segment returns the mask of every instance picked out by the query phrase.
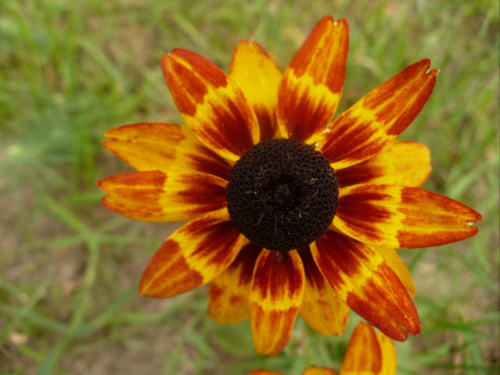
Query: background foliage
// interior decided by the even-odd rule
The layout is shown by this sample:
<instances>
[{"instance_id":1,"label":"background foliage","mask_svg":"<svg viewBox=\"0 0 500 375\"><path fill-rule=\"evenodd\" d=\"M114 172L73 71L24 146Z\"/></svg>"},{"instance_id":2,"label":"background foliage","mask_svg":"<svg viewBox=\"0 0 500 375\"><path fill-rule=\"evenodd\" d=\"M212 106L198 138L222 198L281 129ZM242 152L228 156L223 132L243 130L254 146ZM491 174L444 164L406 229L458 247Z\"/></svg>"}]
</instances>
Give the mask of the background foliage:
<instances>
[{"instance_id":1,"label":"background foliage","mask_svg":"<svg viewBox=\"0 0 500 375\"><path fill-rule=\"evenodd\" d=\"M106 212L100 205L101 192L95 187L95 179L128 170L126 166L99 145L105 129L140 121L182 122L162 79L159 63L162 54L177 46L199 52L227 70L234 47L244 36L259 41L284 69L314 24L325 14L348 18L350 29L350 51L341 110L409 64L428 56L441 71L436 88L427 106L402 138L424 142L432 149L433 173L424 187L460 200L484 214L479 236L461 243L437 248L403 251L404 259L412 270L417 288L416 302L422 321L422 334L398 346L400 374L481 374L499 371L499 310L498 193L499 13L497 1L367 1L286 0L227 2L220 0L181 1L97 0L1 0L0 5L0 267L0 374L240 374L251 368L267 368L297 374L310 363L338 368L349 336L329 338L315 334L299 319L287 350L275 357L260 357L253 351L248 322L228 327L213 322L207 316L206 288L164 301L142 299L137 293L137 283L149 258L175 225L137 223ZM352 315L349 333L358 318Z\"/></svg>"}]
</instances>

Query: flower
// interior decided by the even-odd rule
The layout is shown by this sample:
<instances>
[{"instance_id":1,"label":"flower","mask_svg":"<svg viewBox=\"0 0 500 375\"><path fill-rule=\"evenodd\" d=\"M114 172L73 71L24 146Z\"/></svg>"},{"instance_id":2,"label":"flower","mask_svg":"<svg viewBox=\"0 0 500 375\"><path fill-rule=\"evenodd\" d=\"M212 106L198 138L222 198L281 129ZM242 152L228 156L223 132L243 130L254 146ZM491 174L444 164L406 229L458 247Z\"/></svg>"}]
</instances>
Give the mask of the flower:
<instances>
[{"instance_id":1,"label":"flower","mask_svg":"<svg viewBox=\"0 0 500 375\"><path fill-rule=\"evenodd\" d=\"M104 145L138 171L102 178L97 184L107 193L102 204L111 211L133 219L148 221L170 221L189 220L163 243L151 260L141 279L140 294L157 299L171 297L209 283L209 315L218 322L232 324L250 317L254 346L259 354L276 354L287 344L298 313L315 330L326 335L340 335L346 326L350 308L391 338L402 341L420 332L420 320L411 298L415 293L409 272L397 255L395 248L414 248L446 244L473 236L479 229L471 224L482 219L478 213L456 201L418 188L431 171L429 149L420 143L396 141L397 137L420 112L433 90L438 70L429 70L430 60L423 60L410 66L368 94L332 122L343 88L348 42L347 20L325 16L314 28L283 74L259 44L244 40L236 48L228 75L201 55L177 48L162 57L162 65L165 81L187 126L161 123L140 123L109 130Z\"/></svg>"},{"instance_id":2,"label":"flower","mask_svg":"<svg viewBox=\"0 0 500 375\"><path fill-rule=\"evenodd\" d=\"M375 333L372 327L364 322L360 322L356 327L349 342L340 370L340 375L395 375L397 370L397 359L395 347L393 341L380 332ZM301 375L338 375L335 370L325 367L312 366L304 371ZM285 375L279 372L263 370L251 370L248 375Z\"/></svg>"}]
</instances>

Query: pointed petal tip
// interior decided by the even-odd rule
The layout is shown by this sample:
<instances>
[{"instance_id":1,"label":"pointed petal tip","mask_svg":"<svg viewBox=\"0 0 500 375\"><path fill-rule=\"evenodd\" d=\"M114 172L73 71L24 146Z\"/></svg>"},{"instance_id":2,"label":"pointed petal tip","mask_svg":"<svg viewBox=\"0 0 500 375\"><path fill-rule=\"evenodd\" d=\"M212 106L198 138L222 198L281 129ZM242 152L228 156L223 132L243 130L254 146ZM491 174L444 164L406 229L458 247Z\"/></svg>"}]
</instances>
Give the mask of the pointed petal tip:
<instances>
[{"instance_id":1,"label":"pointed petal tip","mask_svg":"<svg viewBox=\"0 0 500 375\"><path fill-rule=\"evenodd\" d=\"M152 273L148 272L148 268L146 268L143 273L140 280L139 285L138 292L140 296L151 298L155 298L155 297L154 293L151 293L152 288L151 287L151 274Z\"/></svg>"},{"instance_id":2,"label":"pointed petal tip","mask_svg":"<svg viewBox=\"0 0 500 375\"><path fill-rule=\"evenodd\" d=\"M341 18L333 22L333 26L337 26L335 27L341 26L346 28L347 30L348 28L348 23L347 19L343 18Z\"/></svg>"},{"instance_id":3,"label":"pointed petal tip","mask_svg":"<svg viewBox=\"0 0 500 375\"><path fill-rule=\"evenodd\" d=\"M161 68L163 73L165 77L170 74L171 74L170 70L168 69L171 64L174 63L178 56L182 56L183 55L187 52L187 53L191 53L191 51L179 48L175 48L168 52L163 54L160 61Z\"/></svg>"},{"instance_id":4,"label":"pointed petal tip","mask_svg":"<svg viewBox=\"0 0 500 375\"><path fill-rule=\"evenodd\" d=\"M471 225L474 225L475 222L478 222L483 220L483 216L478 212L470 208L471 212L472 210L472 215L474 215L474 217L472 221L467 224Z\"/></svg>"},{"instance_id":5,"label":"pointed petal tip","mask_svg":"<svg viewBox=\"0 0 500 375\"><path fill-rule=\"evenodd\" d=\"M101 145L109 151L115 154L117 154L114 148L113 147L115 144L117 140L117 138L112 135L114 133L110 133L106 132L105 135L108 139L101 140ZM119 156L120 158L120 155L116 155Z\"/></svg>"},{"instance_id":6,"label":"pointed petal tip","mask_svg":"<svg viewBox=\"0 0 500 375\"><path fill-rule=\"evenodd\" d=\"M143 273L140 280L138 290L139 295L143 297L152 298L161 298L150 291L152 291L150 279L150 274L146 268Z\"/></svg>"},{"instance_id":7,"label":"pointed petal tip","mask_svg":"<svg viewBox=\"0 0 500 375\"><path fill-rule=\"evenodd\" d=\"M471 228L470 232L469 233L468 232L469 236L464 238L465 239L473 237L479 232L479 227L478 227L472 223L468 223L468 224Z\"/></svg>"},{"instance_id":8,"label":"pointed petal tip","mask_svg":"<svg viewBox=\"0 0 500 375\"><path fill-rule=\"evenodd\" d=\"M175 48L164 54L163 55L161 60L163 64L163 62L169 60L173 60L186 59L188 60L199 57L205 59L201 55L197 53L187 49L181 48Z\"/></svg>"},{"instance_id":9,"label":"pointed petal tip","mask_svg":"<svg viewBox=\"0 0 500 375\"><path fill-rule=\"evenodd\" d=\"M371 312L363 309L354 296L351 296L354 298L348 298L348 303L353 310L369 322L369 324L379 329L383 334L392 339L401 342L407 341L410 335L413 336L419 335L421 331L421 323L414 305L413 307L406 316L400 313L398 317L392 316L387 316L382 319Z\"/></svg>"},{"instance_id":10,"label":"pointed petal tip","mask_svg":"<svg viewBox=\"0 0 500 375\"><path fill-rule=\"evenodd\" d=\"M429 68L431 64L431 60L429 58L425 58L421 60L416 63L416 64L421 65L425 67L425 69L428 69Z\"/></svg>"},{"instance_id":11,"label":"pointed petal tip","mask_svg":"<svg viewBox=\"0 0 500 375\"><path fill-rule=\"evenodd\" d=\"M331 15L325 15L319 22L318 20L318 24L320 23L327 22L333 25L333 26L337 26L340 24L347 26L348 24L348 23L347 19L343 18L342 18L335 20L335 18Z\"/></svg>"},{"instance_id":12,"label":"pointed petal tip","mask_svg":"<svg viewBox=\"0 0 500 375\"><path fill-rule=\"evenodd\" d=\"M168 52L164 54L162 58L168 58L172 57L176 55L187 53L192 53L192 52L183 48L174 48Z\"/></svg>"},{"instance_id":13,"label":"pointed petal tip","mask_svg":"<svg viewBox=\"0 0 500 375\"><path fill-rule=\"evenodd\" d=\"M153 297L153 296L149 294L149 287L148 289L147 284L145 281L145 275L143 272L143 274L140 281L138 291L139 295L140 295L144 297Z\"/></svg>"},{"instance_id":14,"label":"pointed petal tip","mask_svg":"<svg viewBox=\"0 0 500 375\"><path fill-rule=\"evenodd\" d=\"M149 279L150 279L150 275L145 271L141 277L139 285L138 290L139 295L146 298L161 299L169 298L170 297L175 296L173 295L161 295L157 293L155 293L154 288L154 283L151 283Z\"/></svg>"},{"instance_id":15,"label":"pointed petal tip","mask_svg":"<svg viewBox=\"0 0 500 375\"><path fill-rule=\"evenodd\" d=\"M134 217L130 215L124 210L122 206L121 206L112 200L114 199L109 195L105 195L101 200L101 205L106 209L109 211L125 217L128 218L134 219ZM100 186L99 187L100 189L107 193L108 193L105 189Z\"/></svg>"},{"instance_id":16,"label":"pointed petal tip","mask_svg":"<svg viewBox=\"0 0 500 375\"><path fill-rule=\"evenodd\" d=\"M109 129L104 132L105 139L106 138L111 138L112 136L113 130L116 128L111 128L113 129ZM102 141L100 142L102 142L106 141L104 140Z\"/></svg>"},{"instance_id":17,"label":"pointed petal tip","mask_svg":"<svg viewBox=\"0 0 500 375\"><path fill-rule=\"evenodd\" d=\"M377 327L384 335L396 341L400 342L404 342L408 340L409 336L416 336L420 335L421 331L421 324L418 315L416 320L411 320L408 325L404 327L402 326L398 327L400 330L388 331Z\"/></svg>"},{"instance_id":18,"label":"pointed petal tip","mask_svg":"<svg viewBox=\"0 0 500 375\"><path fill-rule=\"evenodd\" d=\"M166 61L170 59L172 57L171 55L174 50L171 51L163 54L160 61L161 61L161 63L162 69L163 67L166 63Z\"/></svg>"},{"instance_id":19,"label":"pointed petal tip","mask_svg":"<svg viewBox=\"0 0 500 375\"><path fill-rule=\"evenodd\" d=\"M96 183L96 187L97 186L102 190L103 190L102 188L103 180L107 179L105 178L100 178L102 179L98 179L95 183Z\"/></svg>"},{"instance_id":20,"label":"pointed petal tip","mask_svg":"<svg viewBox=\"0 0 500 375\"><path fill-rule=\"evenodd\" d=\"M318 27L318 25L325 24L336 24L336 21L335 21L333 16L329 14L328 14L324 16L317 22L316 21L315 27Z\"/></svg>"},{"instance_id":21,"label":"pointed petal tip","mask_svg":"<svg viewBox=\"0 0 500 375\"><path fill-rule=\"evenodd\" d=\"M143 123L135 123L133 124L122 125L108 129L104 132L104 136L109 139L106 139L100 142L106 142L110 140L117 139L120 134L125 130L129 129L131 127L142 124Z\"/></svg>"},{"instance_id":22,"label":"pointed petal tip","mask_svg":"<svg viewBox=\"0 0 500 375\"><path fill-rule=\"evenodd\" d=\"M253 45L257 43L256 42L252 40L250 40L247 38L243 38L240 42L239 44Z\"/></svg>"},{"instance_id":23,"label":"pointed petal tip","mask_svg":"<svg viewBox=\"0 0 500 375\"><path fill-rule=\"evenodd\" d=\"M423 71L424 75L430 76L434 76L434 80L440 71L438 68L430 69L432 63L431 59L427 58L425 58L414 64L415 65L421 67L422 71Z\"/></svg>"},{"instance_id":24,"label":"pointed petal tip","mask_svg":"<svg viewBox=\"0 0 500 375\"><path fill-rule=\"evenodd\" d=\"M133 124L128 124L115 127L106 130L104 134L105 137L111 140L116 139L123 131L128 129L136 125L140 125L142 123L135 123ZM103 142L107 141L108 140L104 140Z\"/></svg>"},{"instance_id":25,"label":"pointed petal tip","mask_svg":"<svg viewBox=\"0 0 500 375\"><path fill-rule=\"evenodd\" d=\"M122 125L108 129L105 131L104 136L110 140L118 139L121 134L125 131L125 132L130 129L136 126L140 126L141 125L146 124L146 122L141 122L139 123L135 123ZM103 142L107 141L108 140L104 140Z\"/></svg>"}]
</instances>

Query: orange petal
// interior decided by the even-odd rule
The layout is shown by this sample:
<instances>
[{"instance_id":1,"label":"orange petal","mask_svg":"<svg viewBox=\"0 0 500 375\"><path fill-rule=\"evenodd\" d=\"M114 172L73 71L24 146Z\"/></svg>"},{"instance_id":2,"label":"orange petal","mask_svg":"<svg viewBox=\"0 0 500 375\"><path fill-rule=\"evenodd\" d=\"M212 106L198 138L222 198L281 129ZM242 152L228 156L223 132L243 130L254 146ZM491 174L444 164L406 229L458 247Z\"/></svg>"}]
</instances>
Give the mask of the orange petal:
<instances>
[{"instance_id":1,"label":"orange petal","mask_svg":"<svg viewBox=\"0 0 500 375\"><path fill-rule=\"evenodd\" d=\"M259 44L252 41L244 40L239 43L234 53L230 68L230 76L242 90L246 98L249 105L254 111L258 119L260 130L260 141L276 138L278 132L276 116L276 112L278 93L278 88L282 77L281 73L274 62Z\"/></svg>"},{"instance_id":2,"label":"orange petal","mask_svg":"<svg viewBox=\"0 0 500 375\"><path fill-rule=\"evenodd\" d=\"M335 20L330 16L325 16L314 28L285 71L278 93L278 122L282 136L301 140L308 143L315 142L334 115L338 105L343 88L348 45L348 27L346 19Z\"/></svg>"},{"instance_id":3,"label":"orange petal","mask_svg":"<svg viewBox=\"0 0 500 375\"><path fill-rule=\"evenodd\" d=\"M429 72L430 60L426 59L410 66L368 94L341 115L329 126L329 130L319 142L319 149L332 164L334 169L341 169L361 162L368 159L380 151L397 137L413 120L421 110L432 93L438 72L437 68Z\"/></svg>"},{"instance_id":4,"label":"orange petal","mask_svg":"<svg viewBox=\"0 0 500 375\"><path fill-rule=\"evenodd\" d=\"M428 177L431 171L431 167L430 150L423 144L416 142L410 142L396 141L374 156L363 162L344 169L337 170L336 175L340 186L345 187L358 184L383 184L412 186L417 187L423 184Z\"/></svg>"},{"instance_id":5,"label":"orange petal","mask_svg":"<svg viewBox=\"0 0 500 375\"><path fill-rule=\"evenodd\" d=\"M244 238L230 221L227 210L223 209L203 216L186 224L177 230L162 244L153 257L145 270L140 283L140 294L147 297L160 298L171 297L188 291L208 283L228 267L236 257L243 244Z\"/></svg>"},{"instance_id":6,"label":"orange petal","mask_svg":"<svg viewBox=\"0 0 500 375\"><path fill-rule=\"evenodd\" d=\"M304 371L302 374L303 375L337 375L337 372L332 369L326 367L322 367L312 366Z\"/></svg>"},{"instance_id":7,"label":"orange petal","mask_svg":"<svg viewBox=\"0 0 500 375\"><path fill-rule=\"evenodd\" d=\"M380 346L375 333L371 326L361 321L356 327L349 342L341 367L340 375L361 375L359 374L374 375L379 374L382 368L382 354Z\"/></svg>"},{"instance_id":8,"label":"orange petal","mask_svg":"<svg viewBox=\"0 0 500 375\"><path fill-rule=\"evenodd\" d=\"M474 236L478 231L477 227L469 224L481 220L481 215L472 209L454 200L419 188L387 185L359 185L340 189L339 196L339 202L333 224L343 232L360 241L378 246L396 248L414 248L430 246L436 246L458 241Z\"/></svg>"},{"instance_id":9,"label":"orange petal","mask_svg":"<svg viewBox=\"0 0 500 375\"><path fill-rule=\"evenodd\" d=\"M257 258L262 248L248 242L241 250L233 263L210 283L209 296L209 313L212 319L224 324L232 324L237 323L249 317L250 312L249 303L252 277Z\"/></svg>"},{"instance_id":10,"label":"orange petal","mask_svg":"<svg viewBox=\"0 0 500 375\"><path fill-rule=\"evenodd\" d=\"M303 298L305 280L304 275L304 270L300 256L296 250L285 252L263 250L258 257L253 276L250 298L250 315L254 346L259 354L272 355L279 353L289 341L293 328Z\"/></svg>"},{"instance_id":11,"label":"orange petal","mask_svg":"<svg viewBox=\"0 0 500 375\"><path fill-rule=\"evenodd\" d=\"M304 297L299 312L302 318L314 329L321 334L329 336L334 335L339 336L344 332L348 322L349 308L345 302L336 294L319 270L312 256L309 248L299 250L303 263L306 277Z\"/></svg>"},{"instance_id":12,"label":"orange petal","mask_svg":"<svg viewBox=\"0 0 500 375\"><path fill-rule=\"evenodd\" d=\"M382 356L382 366L381 371L376 375L396 375L397 371L397 358L395 346L393 341L382 333L378 331L376 335L381 350Z\"/></svg>"},{"instance_id":13,"label":"orange petal","mask_svg":"<svg viewBox=\"0 0 500 375\"><path fill-rule=\"evenodd\" d=\"M98 186L107 193L102 202L107 209L119 214L133 219L147 221L170 221L189 220L202 214L226 207L225 188L227 181L217 176L199 172L181 171L172 168L167 174L160 171L129 172L102 179L97 182Z\"/></svg>"},{"instance_id":14,"label":"orange petal","mask_svg":"<svg viewBox=\"0 0 500 375\"><path fill-rule=\"evenodd\" d=\"M203 145L187 127L173 124L153 123L139 123L120 127L109 130L105 134L108 139L102 142L105 146L134 168L140 171L160 170L166 172L173 166L181 169L185 169L212 174L223 178L228 179L231 166L223 159Z\"/></svg>"},{"instance_id":15,"label":"orange petal","mask_svg":"<svg viewBox=\"0 0 500 375\"><path fill-rule=\"evenodd\" d=\"M402 283L380 255L368 246L329 229L324 235L311 244L311 251L318 267L330 284L335 292L348 304L351 309L364 318L371 324L377 327L388 336L399 341L407 340L409 334L415 335L420 333L420 324L417 312L410 297Z\"/></svg>"},{"instance_id":16,"label":"orange petal","mask_svg":"<svg viewBox=\"0 0 500 375\"><path fill-rule=\"evenodd\" d=\"M375 249L384 259L392 270L393 270L405 287L408 293L412 297L414 297L416 293L415 287L412 280L410 272L404 263L399 256L396 250L394 249L379 247L373 249Z\"/></svg>"},{"instance_id":17,"label":"orange petal","mask_svg":"<svg viewBox=\"0 0 500 375\"><path fill-rule=\"evenodd\" d=\"M235 161L249 148L259 141L259 129L257 120L255 115L249 107L241 90L226 74L210 61L195 53L180 49L175 49L162 57L162 65L165 81L169 88L173 98L186 123L197 137L209 148L224 158Z\"/></svg>"}]
</instances>

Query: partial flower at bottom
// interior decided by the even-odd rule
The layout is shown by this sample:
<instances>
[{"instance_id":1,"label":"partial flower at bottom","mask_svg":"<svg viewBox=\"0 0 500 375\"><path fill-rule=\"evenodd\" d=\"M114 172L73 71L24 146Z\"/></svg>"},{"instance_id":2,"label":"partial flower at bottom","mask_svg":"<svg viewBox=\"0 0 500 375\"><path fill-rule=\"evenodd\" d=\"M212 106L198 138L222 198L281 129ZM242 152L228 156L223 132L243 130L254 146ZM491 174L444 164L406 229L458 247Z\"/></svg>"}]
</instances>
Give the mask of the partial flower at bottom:
<instances>
[{"instance_id":1,"label":"partial flower at bottom","mask_svg":"<svg viewBox=\"0 0 500 375\"><path fill-rule=\"evenodd\" d=\"M255 348L259 354L275 354L281 351L290 338L298 314L314 329L324 335L340 335L345 329L350 308L392 339L403 341L421 331L419 317L411 299L415 291L410 275L395 249L443 245L474 236L479 229L472 224L482 217L469 207L448 198L419 188L431 171L429 149L418 142L397 141L397 137L421 111L433 91L438 70L429 70L430 61L426 59L411 65L372 91L332 121L343 89L348 43L347 21L326 16L316 25L283 74L258 43L243 40L236 48L228 75L202 56L184 49L175 49L163 57L162 65L165 81L187 126L164 123L142 123L124 126L107 131L104 145L138 171L102 178L97 184L107 193L102 204L111 211L136 220L159 222L189 220L161 245L144 272L140 285L140 294L158 299L172 297L209 283L209 315L218 322L231 324L250 318Z\"/></svg>"},{"instance_id":2,"label":"partial flower at bottom","mask_svg":"<svg viewBox=\"0 0 500 375\"><path fill-rule=\"evenodd\" d=\"M340 369L340 375L396 375L397 369L397 359L395 347L393 341L380 332L375 333L372 327L366 323L360 322L356 327L352 335ZM335 370L325 367L312 366L305 370L301 375L338 375ZM251 370L248 375L286 375L280 372L261 370Z\"/></svg>"}]
</instances>

